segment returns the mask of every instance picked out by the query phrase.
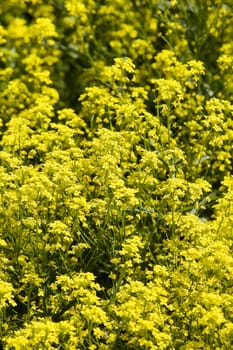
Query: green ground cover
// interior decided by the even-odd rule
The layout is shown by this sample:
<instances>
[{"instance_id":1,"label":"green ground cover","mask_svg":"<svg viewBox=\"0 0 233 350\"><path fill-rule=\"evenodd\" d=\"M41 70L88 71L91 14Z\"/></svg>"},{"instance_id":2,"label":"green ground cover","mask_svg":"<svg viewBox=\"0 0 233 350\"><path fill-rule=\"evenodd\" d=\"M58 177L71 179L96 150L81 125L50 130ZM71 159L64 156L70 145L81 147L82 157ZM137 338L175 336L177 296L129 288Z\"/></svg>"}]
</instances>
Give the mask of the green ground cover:
<instances>
[{"instance_id":1,"label":"green ground cover","mask_svg":"<svg viewBox=\"0 0 233 350\"><path fill-rule=\"evenodd\" d=\"M233 348L233 206L232 148L233 136L233 33L232 0L114 0L10 0L1 2L0 13L0 350L76 350L110 349L115 350L229 350Z\"/></svg>"}]
</instances>

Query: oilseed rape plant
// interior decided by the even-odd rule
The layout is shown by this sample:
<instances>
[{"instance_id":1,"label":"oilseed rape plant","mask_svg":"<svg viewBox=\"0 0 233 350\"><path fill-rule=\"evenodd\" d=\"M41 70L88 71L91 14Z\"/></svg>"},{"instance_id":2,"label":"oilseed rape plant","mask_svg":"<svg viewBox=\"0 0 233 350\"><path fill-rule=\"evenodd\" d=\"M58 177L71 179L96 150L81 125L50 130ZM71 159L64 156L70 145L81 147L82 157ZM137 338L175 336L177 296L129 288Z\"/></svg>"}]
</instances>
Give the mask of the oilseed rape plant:
<instances>
[{"instance_id":1,"label":"oilseed rape plant","mask_svg":"<svg viewBox=\"0 0 233 350\"><path fill-rule=\"evenodd\" d=\"M225 350L233 348L233 175L232 171L233 113L232 65L233 61L233 6L231 0L171 0L96 0L9 0L1 3L0 14L0 349L9 350L77 350L193 350Z\"/></svg>"}]
</instances>

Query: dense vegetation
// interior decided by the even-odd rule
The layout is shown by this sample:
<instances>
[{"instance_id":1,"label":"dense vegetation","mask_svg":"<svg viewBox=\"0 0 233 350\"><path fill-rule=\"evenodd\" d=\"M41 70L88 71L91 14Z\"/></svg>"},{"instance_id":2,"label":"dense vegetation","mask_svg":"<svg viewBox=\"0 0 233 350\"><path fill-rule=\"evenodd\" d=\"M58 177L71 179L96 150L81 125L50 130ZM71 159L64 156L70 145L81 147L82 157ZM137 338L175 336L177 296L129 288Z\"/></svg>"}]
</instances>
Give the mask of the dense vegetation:
<instances>
[{"instance_id":1,"label":"dense vegetation","mask_svg":"<svg viewBox=\"0 0 233 350\"><path fill-rule=\"evenodd\" d=\"M0 343L0 348L8 350L73 350L77 349L154 350L229 350L233 348L233 206L232 148L233 136L233 33L232 0L104 0L1 0L0 11Z\"/></svg>"}]
</instances>

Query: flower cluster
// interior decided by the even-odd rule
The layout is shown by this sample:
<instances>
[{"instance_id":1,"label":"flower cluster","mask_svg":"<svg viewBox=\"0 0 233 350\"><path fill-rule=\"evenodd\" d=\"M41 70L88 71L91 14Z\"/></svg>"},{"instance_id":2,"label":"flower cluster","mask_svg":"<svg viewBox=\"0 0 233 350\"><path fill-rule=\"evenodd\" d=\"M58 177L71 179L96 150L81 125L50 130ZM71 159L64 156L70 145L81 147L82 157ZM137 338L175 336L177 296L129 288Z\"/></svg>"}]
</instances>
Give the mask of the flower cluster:
<instances>
[{"instance_id":1,"label":"flower cluster","mask_svg":"<svg viewBox=\"0 0 233 350\"><path fill-rule=\"evenodd\" d=\"M233 185L232 168L233 114L232 96L233 30L232 3L228 0L209 1L123 0L110 1L76 0L9 0L1 3L0 14L0 343L0 348L8 350L39 349L82 350L107 349L148 350L232 349L233 345L233 238L232 234L233 218Z\"/></svg>"}]
</instances>

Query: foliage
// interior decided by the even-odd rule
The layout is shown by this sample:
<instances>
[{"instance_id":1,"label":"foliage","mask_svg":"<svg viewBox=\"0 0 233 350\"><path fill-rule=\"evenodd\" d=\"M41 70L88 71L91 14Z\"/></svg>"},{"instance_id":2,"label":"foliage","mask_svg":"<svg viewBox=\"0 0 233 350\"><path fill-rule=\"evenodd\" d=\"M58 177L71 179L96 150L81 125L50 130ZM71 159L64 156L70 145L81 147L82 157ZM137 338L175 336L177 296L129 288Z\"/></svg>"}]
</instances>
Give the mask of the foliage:
<instances>
[{"instance_id":1,"label":"foliage","mask_svg":"<svg viewBox=\"0 0 233 350\"><path fill-rule=\"evenodd\" d=\"M232 166L233 119L232 92L233 23L231 1L191 0L118 0L114 1L74 0L10 0L1 4L0 13L0 291L0 347L7 350L40 349L127 349L183 350L198 349L231 349L233 345L233 279L232 232L233 222L232 197L233 189Z\"/></svg>"}]
</instances>

